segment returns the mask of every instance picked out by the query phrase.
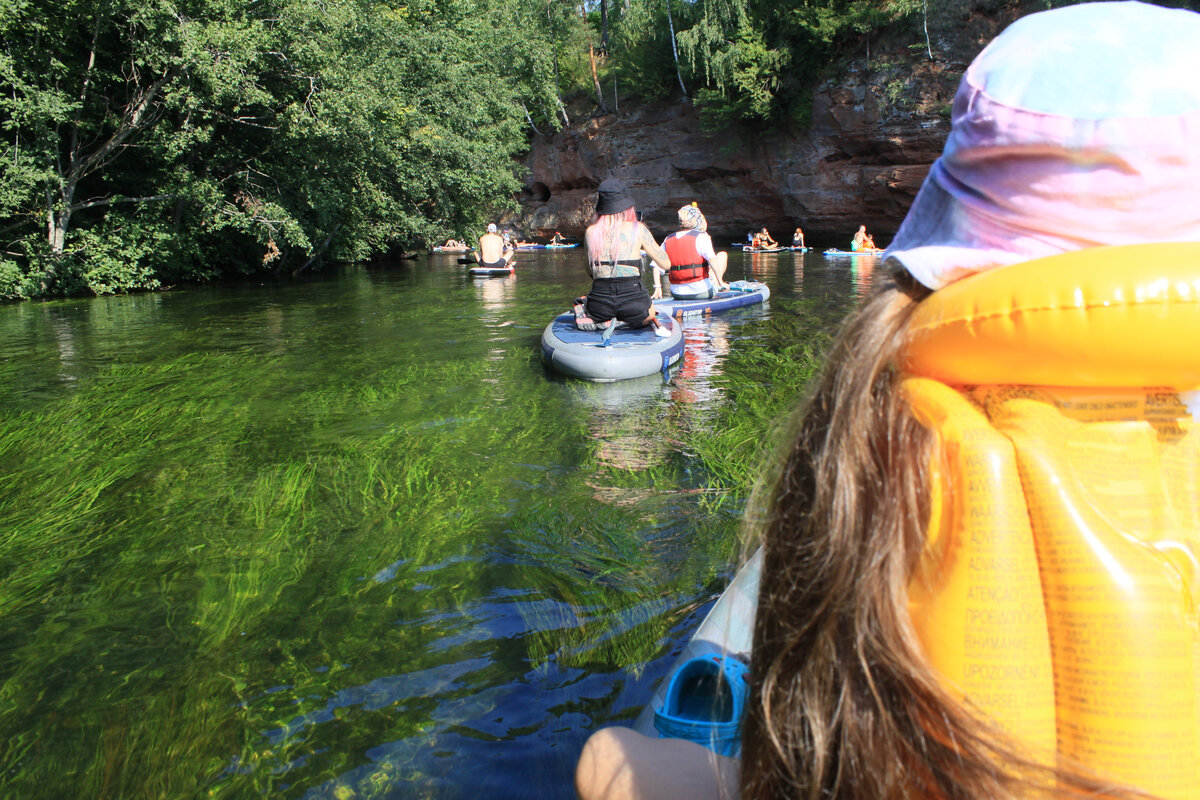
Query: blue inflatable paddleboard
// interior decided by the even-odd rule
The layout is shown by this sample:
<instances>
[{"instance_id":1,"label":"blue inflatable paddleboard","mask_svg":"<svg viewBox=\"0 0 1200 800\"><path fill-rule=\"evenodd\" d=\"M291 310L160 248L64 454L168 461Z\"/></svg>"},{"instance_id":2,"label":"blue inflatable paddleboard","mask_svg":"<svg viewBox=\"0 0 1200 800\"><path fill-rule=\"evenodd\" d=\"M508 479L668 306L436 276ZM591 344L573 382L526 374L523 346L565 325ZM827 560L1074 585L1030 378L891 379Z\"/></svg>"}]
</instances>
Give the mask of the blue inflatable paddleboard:
<instances>
[{"instance_id":1,"label":"blue inflatable paddleboard","mask_svg":"<svg viewBox=\"0 0 1200 800\"><path fill-rule=\"evenodd\" d=\"M746 306L764 303L770 297L770 291L766 284L754 281L739 280L730 283L730 290L718 293L715 297L707 299L698 298L694 299L666 298L653 301L656 308L678 318L684 318L725 311Z\"/></svg>"},{"instance_id":2,"label":"blue inflatable paddleboard","mask_svg":"<svg viewBox=\"0 0 1200 800\"><path fill-rule=\"evenodd\" d=\"M866 251L847 251L834 248L823 251L823 255L828 256L851 256L855 257L864 256L878 256L883 252L882 250Z\"/></svg>"},{"instance_id":3,"label":"blue inflatable paddleboard","mask_svg":"<svg viewBox=\"0 0 1200 800\"><path fill-rule=\"evenodd\" d=\"M656 336L653 326L637 329L619 326L612 331L606 342L603 330L581 330L576 324L575 314L571 312L559 315L544 330L541 341L543 361L557 371L570 376L587 380L605 382L645 376L669 369L683 357L684 341L681 326L660 309L657 320L671 332L667 337Z\"/></svg>"}]
</instances>

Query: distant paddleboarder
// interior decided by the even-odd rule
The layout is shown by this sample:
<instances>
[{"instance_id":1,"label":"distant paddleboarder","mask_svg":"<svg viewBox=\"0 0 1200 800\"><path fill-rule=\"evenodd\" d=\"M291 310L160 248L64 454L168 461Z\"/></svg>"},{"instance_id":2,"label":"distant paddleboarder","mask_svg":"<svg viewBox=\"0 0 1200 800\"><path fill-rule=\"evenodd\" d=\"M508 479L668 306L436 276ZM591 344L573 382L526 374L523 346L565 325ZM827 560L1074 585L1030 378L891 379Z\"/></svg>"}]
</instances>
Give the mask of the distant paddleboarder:
<instances>
[{"instance_id":1,"label":"distant paddleboarder","mask_svg":"<svg viewBox=\"0 0 1200 800\"><path fill-rule=\"evenodd\" d=\"M481 266L494 269L511 267L515 252L511 244L498 234L497 224L488 224L486 233L479 238L479 247L476 257Z\"/></svg>"}]
</instances>

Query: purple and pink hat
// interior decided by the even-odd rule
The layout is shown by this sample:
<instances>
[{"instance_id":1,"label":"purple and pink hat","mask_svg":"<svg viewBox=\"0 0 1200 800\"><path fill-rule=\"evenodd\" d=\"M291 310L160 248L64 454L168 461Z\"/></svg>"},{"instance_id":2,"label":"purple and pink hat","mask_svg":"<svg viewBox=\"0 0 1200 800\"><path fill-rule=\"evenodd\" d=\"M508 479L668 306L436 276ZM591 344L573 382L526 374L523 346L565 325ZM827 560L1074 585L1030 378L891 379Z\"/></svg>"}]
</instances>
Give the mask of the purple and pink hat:
<instances>
[{"instance_id":1,"label":"purple and pink hat","mask_svg":"<svg viewBox=\"0 0 1200 800\"><path fill-rule=\"evenodd\" d=\"M1154 242L1200 241L1200 13L1133 2L1096 2L1032 14L1013 23L974 60L963 77L955 99L950 136L883 259L893 268L902 268L933 290L976 272L1088 247Z\"/></svg>"}]
</instances>

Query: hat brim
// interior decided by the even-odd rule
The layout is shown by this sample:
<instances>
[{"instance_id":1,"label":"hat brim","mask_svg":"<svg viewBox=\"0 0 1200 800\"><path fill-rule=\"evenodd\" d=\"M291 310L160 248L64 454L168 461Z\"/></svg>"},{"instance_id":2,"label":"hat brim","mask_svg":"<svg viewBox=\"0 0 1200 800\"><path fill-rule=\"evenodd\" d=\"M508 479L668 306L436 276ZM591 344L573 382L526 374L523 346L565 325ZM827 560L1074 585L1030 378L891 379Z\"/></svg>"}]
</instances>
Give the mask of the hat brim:
<instances>
[{"instance_id":1,"label":"hat brim","mask_svg":"<svg viewBox=\"0 0 1200 800\"><path fill-rule=\"evenodd\" d=\"M599 216L613 215L627 210L635 206L635 202L631 196L627 195L619 197L602 197L598 200L595 213Z\"/></svg>"}]
</instances>

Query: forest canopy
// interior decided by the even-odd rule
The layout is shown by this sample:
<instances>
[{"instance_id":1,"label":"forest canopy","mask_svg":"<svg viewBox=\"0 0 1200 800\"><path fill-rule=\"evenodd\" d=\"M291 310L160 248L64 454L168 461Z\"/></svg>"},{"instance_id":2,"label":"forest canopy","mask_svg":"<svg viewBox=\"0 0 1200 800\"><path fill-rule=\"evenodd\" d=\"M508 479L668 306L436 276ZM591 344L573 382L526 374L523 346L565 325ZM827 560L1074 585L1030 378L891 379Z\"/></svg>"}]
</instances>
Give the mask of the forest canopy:
<instances>
[{"instance_id":1,"label":"forest canopy","mask_svg":"<svg viewBox=\"0 0 1200 800\"><path fill-rule=\"evenodd\" d=\"M523 179L519 158L534 131L549 132L578 115L612 111L623 98L652 102L687 96L714 126L804 122L811 86L839 48L885 25L918 23L929 9L919 0L499 0L0 0L0 299L148 290L230 275L291 274L404 249L423 248L448 236L473 238L492 214L512 206Z\"/></svg>"}]
</instances>

